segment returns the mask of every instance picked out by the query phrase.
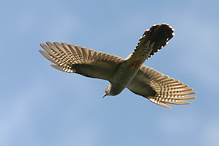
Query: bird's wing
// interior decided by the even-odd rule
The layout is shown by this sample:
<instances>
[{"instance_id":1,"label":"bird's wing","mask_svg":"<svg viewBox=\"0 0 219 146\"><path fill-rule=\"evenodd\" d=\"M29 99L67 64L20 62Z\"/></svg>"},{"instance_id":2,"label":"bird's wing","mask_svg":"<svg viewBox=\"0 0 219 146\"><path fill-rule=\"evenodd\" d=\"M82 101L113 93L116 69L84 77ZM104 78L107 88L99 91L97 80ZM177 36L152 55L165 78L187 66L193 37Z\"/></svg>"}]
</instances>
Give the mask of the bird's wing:
<instances>
[{"instance_id":1,"label":"bird's wing","mask_svg":"<svg viewBox=\"0 0 219 146\"><path fill-rule=\"evenodd\" d=\"M171 107L167 104L191 104L188 102L183 100L192 99L196 98L194 96L190 96L191 94L195 94L195 91L192 91L193 89L184 84L178 80L176 80L165 75L151 68L144 65L143 64L140 68L140 69L128 87L131 91L146 98L152 102L161 106L170 108Z\"/></svg>"},{"instance_id":2,"label":"bird's wing","mask_svg":"<svg viewBox=\"0 0 219 146\"><path fill-rule=\"evenodd\" d=\"M124 59L117 56L105 53L94 51L96 50L88 49L83 47L77 46L71 44L61 43L62 44L55 42L54 43L46 42L47 45L43 44L40 44L41 46L46 52L40 50L40 53L46 58L56 65L50 65L53 67L59 70L70 73L77 73L88 77L97 78L108 80L112 78L120 64L124 61Z\"/></svg>"},{"instance_id":3,"label":"bird's wing","mask_svg":"<svg viewBox=\"0 0 219 146\"><path fill-rule=\"evenodd\" d=\"M149 29L145 31L143 35L140 39L136 48L133 53L129 55L126 59L129 61L134 63L135 64L139 62L139 65L142 61L142 63L153 55L167 44L170 39L174 36L174 30L167 24L156 24Z\"/></svg>"}]
</instances>

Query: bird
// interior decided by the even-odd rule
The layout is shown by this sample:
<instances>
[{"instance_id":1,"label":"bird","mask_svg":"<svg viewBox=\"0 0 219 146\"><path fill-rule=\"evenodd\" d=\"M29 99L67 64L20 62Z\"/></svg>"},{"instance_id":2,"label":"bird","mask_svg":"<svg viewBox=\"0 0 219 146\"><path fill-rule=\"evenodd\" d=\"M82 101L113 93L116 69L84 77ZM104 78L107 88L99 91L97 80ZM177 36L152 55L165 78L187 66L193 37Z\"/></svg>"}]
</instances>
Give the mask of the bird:
<instances>
[{"instance_id":1,"label":"bird","mask_svg":"<svg viewBox=\"0 0 219 146\"><path fill-rule=\"evenodd\" d=\"M110 54L96 51L92 49L88 49L80 46L71 44L54 42L46 42L46 44L39 44L45 51L39 50L40 53L46 58L53 63L52 67L61 71L69 73L74 73L82 75L88 77L101 79L109 81L109 85L106 89L103 97L108 96L113 96L117 95L127 88L134 93L143 97L156 104L167 108L171 108L170 104L181 105L190 104L190 102L184 100L195 99L196 97L192 95L196 93L193 89L184 84L178 80L172 78L159 72L154 69L144 65L143 63L166 45L170 39L174 36L174 29L167 24L163 23L164 24L154 24L151 28L146 30L140 39L133 53L124 59L120 57Z\"/></svg>"}]
</instances>

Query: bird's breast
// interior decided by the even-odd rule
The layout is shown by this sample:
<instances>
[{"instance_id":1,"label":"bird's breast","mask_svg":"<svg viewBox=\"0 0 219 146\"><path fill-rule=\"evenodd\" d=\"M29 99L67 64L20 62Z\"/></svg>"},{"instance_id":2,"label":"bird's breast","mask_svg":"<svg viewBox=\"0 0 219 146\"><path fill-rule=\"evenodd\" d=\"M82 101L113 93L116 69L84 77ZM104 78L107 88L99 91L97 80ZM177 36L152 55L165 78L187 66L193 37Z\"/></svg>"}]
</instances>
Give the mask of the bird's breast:
<instances>
[{"instance_id":1,"label":"bird's breast","mask_svg":"<svg viewBox=\"0 0 219 146\"><path fill-rule=\"evenodd\" d=\"M128 64L126 60L125 62L123 62L117 70L112 80L110 81L112 85L111 89L111 93L112 91L113 95L115 95L119 94L123 89L127 87L134 77L139 69L139 63L137 62L133 64Z\"/></svg>"}]
</instances>

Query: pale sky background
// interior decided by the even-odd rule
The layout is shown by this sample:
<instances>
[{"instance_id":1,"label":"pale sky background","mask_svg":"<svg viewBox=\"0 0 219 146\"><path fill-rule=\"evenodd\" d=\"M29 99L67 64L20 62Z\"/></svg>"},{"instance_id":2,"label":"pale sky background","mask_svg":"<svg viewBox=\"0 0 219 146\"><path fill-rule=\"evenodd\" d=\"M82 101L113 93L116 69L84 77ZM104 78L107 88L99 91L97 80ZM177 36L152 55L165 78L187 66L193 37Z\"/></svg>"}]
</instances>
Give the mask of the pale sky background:
<instances>
[{"instance_id":1,"label":"pale sky background","mask_svg":"<svg viewBox=\"0 0 219 146\"><path fill-rule=\"evenodd\" d=\"M153 146L219 146L219 98L217 93L219 85L219 50L218 46L219 38L219 0L186 0L180 1L172 0L168 1L160 0L153 1L145 0L112 0L108 1L100 0L19 0L0 0L0 7L0 45L1 55L0 60L1 64L0 79L0 146L144 146L148 145ZM153 68L190 86L197 92L195 100L190 100L192 105L175 106L171 109L160 107L126 89L118 96L102 98L105 90L109 83L103 80L93 79L74 74L70 74L58 71L48 65L52 64L37 51L41 48L39 44L48 41L64 42L82 46L99 51L113 54L126 58L134 49L139 39L146 29L157 23L169 23L175 30L175 35L169 44L143 64Z\"/></svg>"}]
</instances>

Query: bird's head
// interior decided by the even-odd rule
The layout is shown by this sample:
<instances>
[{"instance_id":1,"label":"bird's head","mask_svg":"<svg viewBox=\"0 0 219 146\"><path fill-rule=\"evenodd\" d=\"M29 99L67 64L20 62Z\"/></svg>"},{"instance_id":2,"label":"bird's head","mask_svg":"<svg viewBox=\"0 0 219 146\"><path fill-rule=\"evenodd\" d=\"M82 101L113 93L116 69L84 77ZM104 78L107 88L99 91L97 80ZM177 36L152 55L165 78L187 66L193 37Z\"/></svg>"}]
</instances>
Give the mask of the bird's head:
<instances>
[{"instance_id":1,"label":"bird's head","mask_svg":"<svg viewBox=\"0 0 219 146\"><path fill-rule=\"evenodd\" d=\"M108 95L112 95L110 94L111 88L111 84L108 84L110 85L106 88L105 93L103 97L103 98Z\"/></svg>"}]
</instances>

